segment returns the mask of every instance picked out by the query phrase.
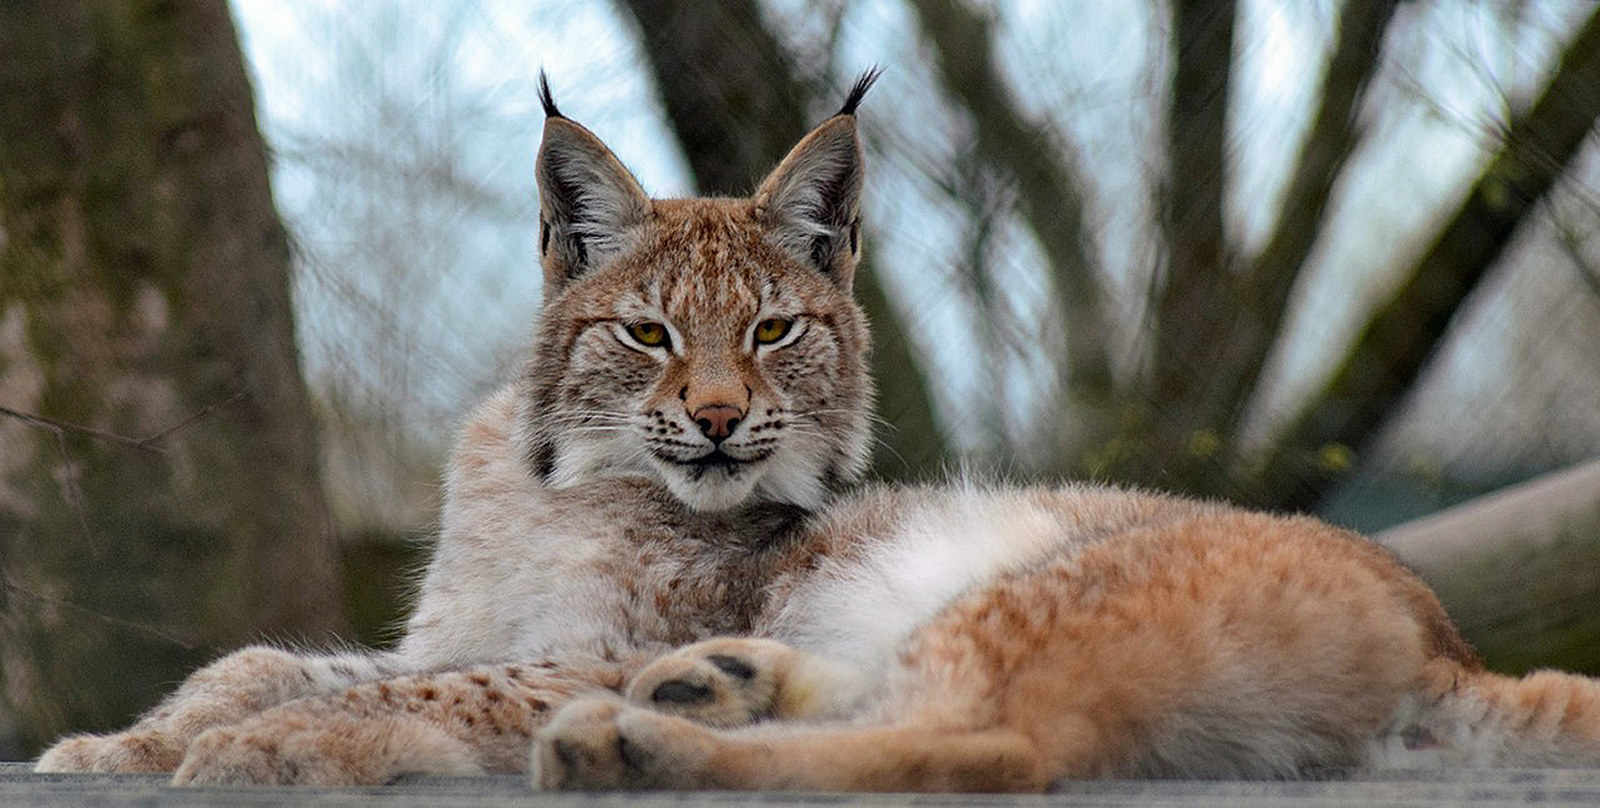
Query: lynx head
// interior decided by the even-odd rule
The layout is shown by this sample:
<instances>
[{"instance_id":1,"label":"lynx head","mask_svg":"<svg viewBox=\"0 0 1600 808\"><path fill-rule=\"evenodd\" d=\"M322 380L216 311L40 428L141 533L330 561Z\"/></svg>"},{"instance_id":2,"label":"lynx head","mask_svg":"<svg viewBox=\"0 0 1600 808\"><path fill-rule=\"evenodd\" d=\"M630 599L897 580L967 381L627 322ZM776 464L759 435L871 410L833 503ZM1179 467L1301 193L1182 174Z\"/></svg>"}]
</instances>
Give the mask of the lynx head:
<instances>
[{"instance_id":1,"label":"lynx head","mask_svg":"<svg viewBox=\"0 0 1600 808\"><path fill-rule=\"evenodd\" d=\"M590 131L562 116L543 87L547 118L537 168L540 197L540 250L546 294L534 354L528 365L521 413L522 443L533 471L555 486L578 485L598 477L643 474L656 478L689 507L710 512L759 501L815 506L833 484L857 478L867 463L871 385L867 370L868 337L863 315L850 296L860 241L859 213L863 168L854 110L876 74L858 80L843 109L802 139L748 199L651 199L607 147Z\"/></svg>"}]
</instances>

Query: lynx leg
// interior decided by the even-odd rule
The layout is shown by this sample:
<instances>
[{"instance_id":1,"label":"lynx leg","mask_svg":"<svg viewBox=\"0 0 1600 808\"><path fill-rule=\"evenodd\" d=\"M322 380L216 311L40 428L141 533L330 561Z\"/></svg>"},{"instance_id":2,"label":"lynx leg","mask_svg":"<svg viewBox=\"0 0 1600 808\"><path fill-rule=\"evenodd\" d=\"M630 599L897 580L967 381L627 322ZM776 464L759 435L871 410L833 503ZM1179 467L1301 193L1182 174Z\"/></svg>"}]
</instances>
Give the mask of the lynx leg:
<instances>
[{"instance_id":1,"label":"lynx leg","mask_svg":"<svg viewBox=\"0 0 1600 808\"><path fill-rule=\"evenodd\" d=\"M410 676L354 686L338 695L295 701L272 708L235 725L211 730L194 741L174 778L175 785L234 784L379 785L406 774L523 773L534 732L545 723L551 710L580 693L619 690L624 675L619 662L591 662L480 665L460 670Z\"/></svg>"},{"instance_id":2,"label":"lynx leg","mask_svg":"<svg viewBox=\"0 0 1600 808\"><path fill-rule=\"evenodd\" d=\"M771 640L747 638L720 638L693 644L664 655L647 666L631 681L625 693L628 702L717 727L736 727L767 719L801 719L842 716L861 690L861 677L857 672Z\"/></svg>"},{"instance_id":3,"label":"lynx leg","mask_svg":"<svg viewBox=\"0 0 1600 808\"><path fill-rule=\"evenodd\" d=\"M126 731L104 735L80 735L63 739L47 749L34 765L38 772L170 772L177 768L191 742L208 729L235 723L268 707L294 699L331 692L390 673L397 663L391 656L352 654L304 656L260 645L235 652L195 672L180 688Z\"/></svg>"},{"instance_id":4,"label":"lynx leg","mask_svg":"<svg viewBox=\"0 0 1600 808\"><path fill-rule=\"evenodd\" d=\"M582 699L558 712L536 741L531 769L535 788L569 790L730 789L747 790L1037 792L1049 785L1038 749L1025 735L1003 729L977 731L912 727L826 728L770 725L738 731L718 731L678 718L607 700Z\"/></svg>"},{"instance_id":5,"label":"lynx leg","mask_svg":"<svg viewBox=\"0 0 1600 808\"><path fill-rule=\"evenodd\" d=\"M383 784L404 773L463 775L484 773L473 748L434 723L402 714L366 717L338 713L319 716L275 716L270 732L262 733L254 720L239 726L217 728L204 733L191 744L188 754L174 776L173 785L313 784L327 786L351 786Z\"/></svg>"}]
</instances>

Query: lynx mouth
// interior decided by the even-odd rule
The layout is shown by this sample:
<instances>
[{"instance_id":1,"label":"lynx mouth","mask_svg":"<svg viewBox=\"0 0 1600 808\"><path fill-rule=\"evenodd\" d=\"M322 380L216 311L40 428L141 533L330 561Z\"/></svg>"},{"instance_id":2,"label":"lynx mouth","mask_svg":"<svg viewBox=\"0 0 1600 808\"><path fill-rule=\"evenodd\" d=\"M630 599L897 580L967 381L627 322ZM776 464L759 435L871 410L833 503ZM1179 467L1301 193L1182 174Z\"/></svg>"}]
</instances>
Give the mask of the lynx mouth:
<instances>
[{"instance_id":1,"label":"lynx mouth","mask_svg":"<svg viewBox=\"0 0 1600 808\"><path fill-rule=\"evenodd\" d=\"M699 457L684 461L678 461L684 465L702 470L725 469L733 469L741 466L745 462L731 456L718 448Z\"/></svg>"},{"instance_id":2,"label":"lynx mouth","mask_svg":"<svg viewBox=\"0 0 1600 808\"><path fill-rule=\"evenodd\" d=\"M693 478L697 480L710 472L722 472L735 477L739 471L766 458L770 453L762 453L749 458L738 458L725 452L719 447L698 457L686 460L676 460L672 462L691 470Z\"/></svg>"},{"instance_id":3,"label":"lynx mouth","mask_svg":"<svg viewBox=\"0 0 1600 808\"><path fill-rule=\"evenodd\" d=\"M773 468L767 462L776 452L776 446L715 447L693 458L673 457L660 452L654 454L662 480L673 495L693 510L708 512L724 511L744 505L774 473L782 474L782 467Z\"/></svg>"}]
</instances>

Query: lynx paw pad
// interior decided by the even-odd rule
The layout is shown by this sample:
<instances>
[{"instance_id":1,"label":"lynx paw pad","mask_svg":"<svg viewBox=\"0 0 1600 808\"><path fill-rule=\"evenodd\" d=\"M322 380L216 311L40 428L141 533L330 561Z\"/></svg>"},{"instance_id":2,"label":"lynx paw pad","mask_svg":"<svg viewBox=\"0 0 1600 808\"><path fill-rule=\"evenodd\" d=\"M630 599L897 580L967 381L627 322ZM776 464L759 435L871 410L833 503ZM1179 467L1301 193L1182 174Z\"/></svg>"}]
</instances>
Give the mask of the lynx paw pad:
<instances>
[{"instance_id":1,"label":"lynx paw pad","mask_svg":"<svg viewBox=\"0 0 1600 808\"><path fill-rule=\"evenodd\" d=\"M629 683L626 696L629 702L712 726L733 727L749 724L774 716L786 661L797 653L786 646L772 641L745 639L720 639L687 646L652 662Z\"/></svg>"}]
</instances>

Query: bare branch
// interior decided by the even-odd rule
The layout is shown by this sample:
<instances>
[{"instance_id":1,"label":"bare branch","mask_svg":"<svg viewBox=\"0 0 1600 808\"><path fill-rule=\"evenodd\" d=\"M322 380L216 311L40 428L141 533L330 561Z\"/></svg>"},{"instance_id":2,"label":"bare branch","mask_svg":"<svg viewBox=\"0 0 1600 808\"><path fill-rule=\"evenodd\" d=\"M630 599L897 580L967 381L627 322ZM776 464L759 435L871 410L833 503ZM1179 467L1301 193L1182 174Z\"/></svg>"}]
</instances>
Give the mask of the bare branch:
<instances>
[{"instance_id":1,"label":"bare branch","mask_svg":"<svg viewBox=\"0 0 1600 808\"><path fill-rule=\"evenodd\" d=\"M17 584L9 574L0 573L0 583L8 592L68 609L111 625L129 629L190 651L196 650L198 646L191 641L150 625L120 618L102 613L69 600L40 593Z\"/></svg>"},{"instance_id":2,"label":"bare branch","mask_svg":"<svg viewBox=\"0 0 1600 808\"><path fill-rule=\"evenodd\" d=\"M97 440L128 446L135 449L159 455L165 455L164 451L159 447L151 445L152 439L133 438L47 417L15 410L0 405L0 414L19 420L29 425L60 435L67 432L78 434Z\"/></svg>"},{"instance_id":3,"label":"bare branch","mask_svg":"<svg viewBox=\"0 0 1600 808\"><path fill-rule=\"evenodd\" d=\"M239 401L245 398L247 394L243 391L239 391L230 397L207 405L176 423L157 432L139 441L146 445L157 443L184 429L215 411L219 408Z\"/></svg>"},{"instance_id":4,"label":"bare branch","mask_svg":"<svg viewBox=\"0 0 1600 808\"><path fill-rule=\"evenodd\" d=\"M1454 315L1501 255L1518 226L1545 197L1594 129L1600 106L1600 14L1596 11L1573 37L1538 102L1510 122L1504 147L1488 165L1457 212L1418 261L1405 273L1406 279L1390 301L1372 314L1337 370L1303 413L1285 430L1266 459L1255 494L1266 501L1303 509L1316 503L1335 480L1339 464L1307 462L1308 457L1344 454L1364 446L1391 416L1445 337Z\"/></svg>"},{"instance_id":5,"label":"bare branch","mask_svg":"<svg viewBox=\"0 0 1600 808\"><path fill-rule=\"evenodd\" d=\"M66 438L67 433L79 434L93 439L125 446L165 457L167 452L156 444L200 420L218 408L241 400L246 394L241 391L228 398L206 406L175 423L145 438L133 438L93 428L0 406L0 415L11 417L31 426L53 433L57 450L63 464L69 467L72 461ZM99 546L88 517L88 509L76 478L69 468L63 475L64 495L77 520L79 528L92 547Z\"/></svg>"},{"instance_id":6,"label":"bare branch","mask_svg":"<svg viewBox=\"0 0 1600 808\"><path fill-rule=\"evenodd\" d=\"M1059 137L1018 110L996 65L989 22L959 0L914 0L912 5L927 36L934 46L941 77L946 89L970 113L976 134L975 149L980 157L1005 172L1015 182L1022 215L1050 261L1058 291L1052 295L1061 309L1056 315L1067 331L1066 380L1074 397L1092 403L1105 403L1112 394L1113 377L1107 345L1101 290L1078 169L1070 162L1071 151L1060 148Z\"/></svg>"},{"instance_id":7,"label":"bare branch","mask_svg":"<svg viewBox=\"0 0 1600 808\"><path fill-rule=\"evenodd\" d=\"M56 419L0 406L0 414L57 434L70 433L79 434L93 439L122 445L142 451L164 456L167 452L157 444L205 417L220 407L234 403L244 398L247 394L241 391L228 398L214 402L185 417L176 423L143 438L134 438Z\"/></svg>"},{"instance_id":8,"label":"bare branch","mask_svg":"<svg viewBox=\"0 0 1600 808\"><path fill-rule=\"evenodd\" d=\"M1338 24L1337 39L1321 86L1320 104L1306 134L1280 208L1280 218L1261 251L1248 266L1241 289L1247 297L1225 347L1229 362L1223 372L1222 399L1210 417L1216 422L1233 421L1236 433L1245 398L1256 389L1269 352L1279 340L1291 290L1322 232L1332 191L1363 135L1357 121L1367 89L1378 65L1383 38L1398 6L1398 0L1348 0Z\"/></svg>"}]
</instances>

